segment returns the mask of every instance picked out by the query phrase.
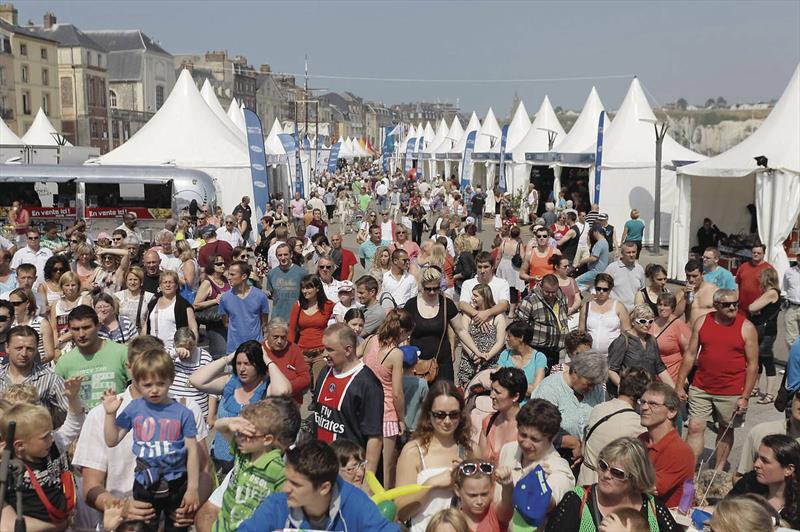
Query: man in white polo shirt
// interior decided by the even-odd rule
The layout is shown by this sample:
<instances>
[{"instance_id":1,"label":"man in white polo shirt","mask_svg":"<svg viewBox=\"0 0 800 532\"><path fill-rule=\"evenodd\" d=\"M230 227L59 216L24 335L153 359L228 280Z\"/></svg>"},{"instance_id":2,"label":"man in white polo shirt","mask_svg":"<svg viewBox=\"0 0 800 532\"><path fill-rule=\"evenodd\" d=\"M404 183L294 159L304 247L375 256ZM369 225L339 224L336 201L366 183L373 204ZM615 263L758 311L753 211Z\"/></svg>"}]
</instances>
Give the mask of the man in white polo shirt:
<instances>
[{"instance_id":1,"label":"man in white polo shirt","mask_svg":"<svg viewBox=\"0 0 800 532\"><path fill-rule=\"evenodd\" d=\"M398 249L391 253L390 270L384 273L383 277L381 294L379 300L385 309L389 309L393 307L393 303L402 308L406 303L410 299L417 295L417 283L415 277L408 272L410 264L410 260L406 251L402 249Z\"/></svg>"},{"instance_id":2,"label":"man in white polo shirt","mask_svg":"<svg viewBox=\"0 0 800 532\"><path fill-rule=\"evenodd\" d=\"M465 281L462 285L459 303L459 309L465 314L472 319L475 324L479 326L489 321L495 316L507 312L509 308L510 296L510 288L508 282L495 276L493 270L493 260L490 252L479 252L476 258L476 264L477 272L475 277ZM495 305L488 309L479 311L473 307L471 301L473 288L478 284L487 284L491 289Z\"/></svg>"},{"instance_id":3,"label":"man in white polo shirt","mask_svg":"<svg viewBox=\"0 0 800 532\"><path fill-rule=\"evenodd\" d=\"M44 280L44 266L48 258L52 257L52 253L49 249L40 247L40 233L38 229L34 228L29 228L26 233L27 237L27 243L25 247L20 248L15 252L10 265L11 270L14 271L22 264L31 264L37 267L37 278L40 282Z\"/></svg>"},{"instance_id":4,"label":"man in white polo shirt","mask_svg":"<svg viewBox=\"0 0 800 532\"><path fill-rule=\"evenodd\" d=\"M643 268L636 260L637 248L635 242L628 241L622 244L621 249L620 259L609 264L604 272L611 275L614 280L614 286L612 290L612 297L624 304L629 313L633 308L636 293L645 286L645 273Z\"/></svg>"}]
</instances>

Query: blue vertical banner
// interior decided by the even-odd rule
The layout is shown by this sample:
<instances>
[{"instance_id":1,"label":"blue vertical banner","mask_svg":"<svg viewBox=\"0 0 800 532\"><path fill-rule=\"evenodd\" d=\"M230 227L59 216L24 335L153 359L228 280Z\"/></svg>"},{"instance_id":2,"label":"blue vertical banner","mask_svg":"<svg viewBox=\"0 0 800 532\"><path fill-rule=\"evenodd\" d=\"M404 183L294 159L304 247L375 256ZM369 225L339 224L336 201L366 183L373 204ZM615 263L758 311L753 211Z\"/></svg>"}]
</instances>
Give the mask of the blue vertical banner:
<instances>
[{"instance_id":1,"label":"blue vertical banner","mask_svg":"<svg viewBox=\"0 0 800 532\"><path fill-rule=\"evenodd\" d=\"M501 137L499 171L497 185L501 193L505 193L507 189L506 174L505 162L507 143L507 138L509 127L509 125L504 125L502 129Z\"/></svg>"},{"instance_id":2,"label":"blue vertical banner","mask_svg":"<svg viewBox=\"0 0 800 532\"><path fill-rule=\"evenodd\" d=\"M601 111L599 117L598 124L597 137L595 161L595 178L594 203L599 204L600 202L601 178L601 172L603 148L604 122L604 111Z\"/></svg>"},{"instance_id":3,"label":"blue vertical banner","mask_svg":"<svg viewBox=\"0 0 800 532\"><path fill-rule=\"evenodd\" d=\"M389 159L391 155L394 150L394 143L395 145L394 135L390 132L393 128L390 126L385 128L386 134L384 142L382 148L382 163L383 171L387 173L389 172Z\"/></svg>"},{"instance_id":4,"label":"blue vertical banner","mask_svg":"<svg viewBox=\"0 0 800 532\"><path fill-rule=\"evenodd\" d=\"M333 174L337 168L340 149L342 144L341 138L337 143L333 144L330 149L330 153L328 161L328 173Z\"/></svg>"},{"instance_id":5,"label":"blue vertical banner","mask_svg":"<svg viewBox=\"0 0 800 532\"><path fill-rule=\"evenodd\" d=\"M467 186L471 183L472 173L472 156L474 149L477 131L473 131L468 134L461 166L461 172L460 187L462 194Z\"/></svg>"},{"instance_id":6,"label":"blue vertical banner","mask_svg":"<svg viewBox=\"0 0 800 532\"><path fill-rule=\"evenodd\" d=\"M289 188L297 188L293 183L296 183L297 176L296 167L293 163L296 155L299 151L294 135L283 133L279 133L278 137L286 153L286 162L289 173Z\"/></svg>"},{"instance_id":7,"label":"blue vertical banner","mask_svg":"<svg viewBox=\"0 0 800 532\"><path fill-rule=\"evenodd\" d=\"M413 153L415 148L416 142L416 138L412 138L408 140L406 148L404 169L404 173L407 174L412 167L413 163Z\"/></svg>"},{"instance_id":8,"label":"blue vertical banner","mask_svg":"<svg viewBox=\"0 0 800 532\"><path fill-rule=\"evenodd\" d=\"M244 112L252 181L253 189L253 197L254 213L259 221L265 213L269 198L268 183L266 165L266 156L264 148L264 140L261 122L256 113L245 107Z\"/></svg>"},{"instance_id":9,"label":"blue vertical banner","mask_svg":"<svg viewBox=\"0 0 800 532\"><path fill-rule=\"evenodd\" d=\"M295 162L296 166L295 177L295 186L294 188L296 193L300 193L301 197L305 197L304 191L304 187L302 167L300 143L297 123L295 120L294 125L294 137L297 148L295 151Z\"/></svg>"}]
</instances>

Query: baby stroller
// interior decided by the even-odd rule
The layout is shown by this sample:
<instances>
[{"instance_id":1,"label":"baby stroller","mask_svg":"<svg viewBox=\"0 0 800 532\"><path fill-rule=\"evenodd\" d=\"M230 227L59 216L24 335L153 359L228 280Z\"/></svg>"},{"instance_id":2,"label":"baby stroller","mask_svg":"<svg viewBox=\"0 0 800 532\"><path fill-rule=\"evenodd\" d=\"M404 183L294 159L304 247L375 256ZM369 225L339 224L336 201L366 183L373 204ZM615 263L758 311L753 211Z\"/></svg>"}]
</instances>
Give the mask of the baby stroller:
<instances>
[{"instance_id":1,"label":"baby stroller","mask_svg":"<svg viewBox=\"0 0 800 532\"><path fill-rule=\"evenodd\" d=\"M496 412L492 405L492 401L490 397L491 389L491 374L497 370L497 367L485 369L479 372L471 379L464 391L466 411L469 412L470 423L472 424L473 443L477 447L484 420Z\"/></svg>"}]
</instances>

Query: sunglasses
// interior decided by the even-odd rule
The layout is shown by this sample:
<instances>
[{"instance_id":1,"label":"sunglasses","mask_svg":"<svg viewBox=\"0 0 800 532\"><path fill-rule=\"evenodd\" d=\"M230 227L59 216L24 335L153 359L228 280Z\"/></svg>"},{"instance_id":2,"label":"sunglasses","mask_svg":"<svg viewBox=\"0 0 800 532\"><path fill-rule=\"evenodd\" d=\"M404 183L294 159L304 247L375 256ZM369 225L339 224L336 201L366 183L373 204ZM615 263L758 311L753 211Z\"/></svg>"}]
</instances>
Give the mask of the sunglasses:
<instances>
[{"instance_id":1,"label":"sunglasses","mask_svg":"<svg viewBox=\"0 0 800 532\"><path fill-rule=\"evenodd\" d=\"M739 304L737 300L732 302L720 302L719 305L722 308L728 308L732 309L733 308L737 308Z\"/></svg>"},{"instance_id":2,"label":"sunglasses","mask_svg":"<svg viewBox=\"0 0 800 532\"><path fill-rule=\"evenodd\" d=\"M463 463L459 465L459 470L463 475L468 476L473 476L479 473L479 472L485 475L492 475L494 470L494 466L490 463L485 462L477 463L471 463Z\"/></svg>"},{"instance_id":3,"label":"sunglasses","mask_svg":"<svg viewBox=\"0 0 800 532\"><path fill-rule=\"evenodd\" d=\"M323 270L329 270L333 269L333 267L328 265L320 265L319 264L318 269Z\"/></svg>"},{"instance_id":4,"label":"sunglasses","mask_svg":"<svg viewBox=\"0 0 800 532\"><path fill-rule=\"evenodd\" d=\"M640 319L635 319L634 322L640 325L651 325L654 321L654 319L648 319L638 318Z\"/></svg>"},{"instance_id":5,"label":"sunglasses","mask_svg":"<svg viewBox=\"0 0 800 532\"><path fill-rule=\"evenodd\" d=\"M549 235L545 234L540 234L542 235L537 234L536 237L541 239L542 238L548 238Z\"/></svg>"},{"instance_id":6,"label":"sunglasses","mask_svg":"<svg viewBox=\"0 0 800 532\"><path fill-rule=\"evenodd\" d=\"M217 266L223 266L224 268L225 264L224 262L215 262L214 265Z\"/></svg>"},{"instance_id":7,"label":"sunglasses","mask_svg":"<svg viewBox=\"0 0 800 532\"><path fill-rule=\"evenodd\" d=\"M123 238L119 237L112 237L112 240L115 241L119 241Z\"/></svg>"},{"instance_id":8,"label":"sunglasses","mask_svg":"<svg viewBox=\"0 0 800 532\"><path fill-rule=\"evenodd\" d=\"M595 287L595 291L598 292L603 292L603 293L611 291L610 290L610 288L606 287Z\"/></svg>"},{"instance_id":9,"label":"sunglasses","mask_svg":"<svg viewBox=\"0 0 800 532\"><path fill-rule=\"evenodd\" d=\"M628 477L627 473L622 469L615 467L610 466L605 460L599 458L598 462L599 470L604 473L609 471L613 479L621 481L625 481Z\"/></svg>"},{"instance_id":10,"label":"sunglasses","mask_svg":"<svg viewBox=\"0 0 800 532\"><path fill-rule=\"evenodd\" d=\"M431 414L435 419L442 421L448 418L454 420L458 420L462 414L458 411L452 411L448 412L444 411L432 411Z\"/></svg>"},{"instance_id":11,"label":"sunglasses","mask_svg":"<svg viewBox=\"0 0 800 532\"><path fill-rule=\"evenodd\" d=\"M433 293L439 292L440 289L439 286L435 286L437 287L423 287L424 292Z\"/></svg>"},{"instance_id":12,"label":"sunglasses","mask_svg":"<svg viewBox=\"0 0 800 532\"><path fill-rule=\"evenodd\" d=\"M14 306L18 306L23 305L28 303L28 301L27 300L23 300L21 301L16 301L18 302L11 301L12 305Z\"/></svg>"},{"instance_id":13,"label":"sunglasses","mask_svg":"<svg viewBox=\"0 0 800 532\"><path fill-rule=\"evenodd\" d=\"M38 236L28 236L27 239L30 240L39 240L40 237Z\"/></svg>"}]
</instances>

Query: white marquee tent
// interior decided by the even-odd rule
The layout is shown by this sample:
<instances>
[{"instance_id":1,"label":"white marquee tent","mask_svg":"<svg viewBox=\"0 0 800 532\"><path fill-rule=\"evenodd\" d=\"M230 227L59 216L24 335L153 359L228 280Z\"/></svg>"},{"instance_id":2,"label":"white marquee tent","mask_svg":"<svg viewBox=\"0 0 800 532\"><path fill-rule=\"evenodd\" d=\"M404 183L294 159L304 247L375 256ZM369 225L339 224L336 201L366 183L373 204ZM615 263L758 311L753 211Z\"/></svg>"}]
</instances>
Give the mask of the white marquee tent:
<instances>
[{"instance_id":1,"label":"white marquee tent","mask_svg":"<svg viewBox=\"0 0 800 532\"><path fill-rule=\"evenodd\" d=\"M33 122L28 130L22 138L22 142L27 145L40 146L57 146L58 144L56 137L58 133L45 114L40 107ZM65 146L72 146L70 142L66 142Z\"/></svg>"},{"instance_id":2,"label":"white marquee tent","mask_svg":"<svg viewBox=\"0 0 800 532\"><path fill-rule=\"evenodd\" d=\"M528 180L527 176L516 176L520 179L515 179L515 174L513 168L512 152L509 148L516 146L527 134L531 127L531 122L524 103L520 102L515 112L509 125L506 142L506 167L507 189L513 193L523 190L527 187ZM491 195L492 200L493 202L493 195Z\"/></svg>"},{"instance_id":3,"label":"white marquee tent","mask_svg":"<svg viewBox=\"0 0 800 532\"><path fill-rule=\"evenodd\" d=\"M246 133L246 126L243 112L243 108L234 97L231 102L227 111L227 115L234 125L244 133Z\"/></svg>"},{"instance_id":4,"label":"white marquee tent","mask_svg":"<svg viewBox=\"0 0 800 532\"><path fill-rule=\"evenodd\" d=\"M600 206L602 212L609 213L609 223L620 233L632 209L637 208L645 225L644 242L653 242L655 170L655 137L654 126L656 118L649 104L638 79L634 78L624 99L611 124L604 132L601 179ZM694 162L707 158L680 145L668 135L665 135L662 148L661 222L661 242L668 242L672 217L671 209L676 197L676 185L673 161ZM595 190L595 173L590 169L589 178L589 191Z\"/></svg>"},{"instance_id":5,"label":"white marquee tent","mask_svg":"<svg viewBox=\"0 0 800 532\"><path fill-rule=\"evenodd\" d=\"M448 154L447 159L449 163L449 169L446 168L446 174L445 178L449 177L450 173L459 174L461 165L463 161L463 157L466 147L467 139L470 133L475 131L477 140L477 131L480 130L481 124L475 112L473 111L466 127L465 127L461 137L457 140Z\"/></svg>"},{"instance_id":6,"label":"white marquee tent","mask_svg":"<svg viewBox=\"0 0 800 532\"><path fill-rule=\"evenodd\" d=\"M490 107L476 136L472 164L473 164L471 180L472 185L480 184L485 191L493 189L497 168L499 162L500 144L502 132L493 111Z\"/></svg>"},{"instance_id":7,"label":"white marquee tent","mask_svg":"<svg viewBox=\"0 0 800 532\"><path fill-rule=\"evenodd\" d=\"M10 129L4 121L0 117L0 145L11 146L20 146L24 144L22 140Z\"/></svg>"},{"instance_id":8,"label":"white marquee tent","mask_svg":"<svg viewBox=\"0 0 800 532\"><path fill-rule=\"evenodd\" d=\"M432 179L436 174L436 168L435 155L436 149L447 137L449 129L445 120L441 118L433 138L427 145L423 153L423 158L425 161L425 176Z\"/></svg>"},{"instance_id":9,"label":"white marquee tent","mask_svg":"<svg viewBox=\"0 0 800 532\"><path fill-rule=\"evenodd\" d=\"M132 137L119 147L87 164L118 165L170 165L201 170L214 177L217 190L217 200L227 212L231 211L244 195L253 196L248 153L242 140L222 123L202 98L187 70L183 70L169 96L159 111Z\"/></svg>"},{"instance_id":10,"label":"white marquee tent","mask_svg":"<svg viewBox=\"0 0 800 532\"><path fill-rule=\"evenodd\" d=\"M245 138L242 131L238 129L221 106L208 79L205 79L204 83L200 91L202 98L217 117L229 130L240 138L241 142L245 143Z\"/></svg>"},{"instance_id":11,"label":"white marquee tent","mask_svg":"<svg viewBox=\"0 0 800 532\"><path fill-rule=\"evenodd\" d=\"M750 203L755 203L759 238L767 247L766 260L777 269L780 280L789 264L782 245L800 216L800 65L798 65L787 87L773 109L758 130L739 144L717 156L678 169L676 200L674 204L671 244L669 251L669 273L671 277L684 278L683 267L696 231L704 217L710 217L724 232L735 232L748 225L749 213L744 207ZM754 159L759 156L767 157L767 168L759 167Z\"/></svg>"},{"instance_id":12,"label":"white marquee tent","mask_svg":"<svg viewBox=\"0 0 800 532\"><path fill-rule=\"evenodd\" d=\"M450 162L447 155L452 151L455 144L461 137L464 131L458 116L455 115L445 137L439 144L433 148L433 155L436 162L435 174L438 174L447 178L450 173Z\"/></svg>"}]
</instances>

